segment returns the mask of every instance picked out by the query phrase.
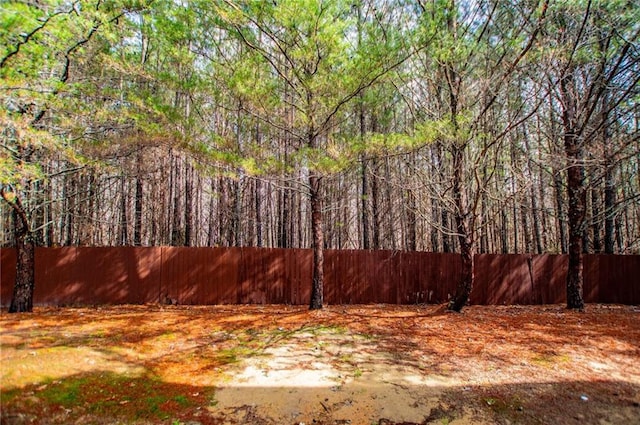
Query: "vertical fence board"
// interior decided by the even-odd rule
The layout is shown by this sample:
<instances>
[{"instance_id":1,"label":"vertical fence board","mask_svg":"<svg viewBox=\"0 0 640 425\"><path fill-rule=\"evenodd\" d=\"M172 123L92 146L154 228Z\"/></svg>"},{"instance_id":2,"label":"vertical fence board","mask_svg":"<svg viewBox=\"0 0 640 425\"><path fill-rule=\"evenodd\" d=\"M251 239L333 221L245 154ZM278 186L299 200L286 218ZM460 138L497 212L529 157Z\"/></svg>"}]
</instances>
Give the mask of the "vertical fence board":
<instances>
[{"instance_id":1,"label":"vertical fence board","mask_svg":"<svg viewBox=\"0 0 640 425\"><path fill-rule=\"evenodd\" d=\"M17 257L16 250L11 248L0 248L0 305L8 305L10 304L13 292L13 288L16 277L16 265Z\"/></svg>"},{"instance_id":2,"label":"vertical fence board","mask_svg":"<svg viewBox=\"0 0 640 425\"><path fill-rule=\"evenodd\" d=\"M132 298L129 302L141 304L146 303L158 302L160 294L161 252L161 248L144 248L138 247L132 249L133 258L129 265L129 276L131 288L131 294Z\"/></svg>"},{"instance_id":3,"label":"vertical fence board","mask_svg":"<svg viewBox=\"0 0 640 425\"><path fill-rule=\"evenodd\" d=\"M89 285L84 285L76 279L75 269L82 266L76 261L77 249L74 247L62 247L58 248L37 248L35 252L35 277L34 304L52 303L56 305L60 305L82 303L90 303L91 299L86 297L84 293L89 287ZM97 261L91 268L97 268Z\"/></svg>"}]
</instances>

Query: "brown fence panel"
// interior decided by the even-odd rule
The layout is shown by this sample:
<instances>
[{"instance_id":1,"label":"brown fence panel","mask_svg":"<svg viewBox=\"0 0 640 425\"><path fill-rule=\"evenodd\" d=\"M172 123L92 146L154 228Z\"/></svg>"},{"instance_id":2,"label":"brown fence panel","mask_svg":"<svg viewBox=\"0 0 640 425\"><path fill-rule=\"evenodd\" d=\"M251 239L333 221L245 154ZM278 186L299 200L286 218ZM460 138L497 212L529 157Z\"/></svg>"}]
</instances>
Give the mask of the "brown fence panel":
<instances>
[{"instance_id":1,"label":"brown fence panel","mask_svg":"<svg viewBox=\"0 0 640 425\"><path fill-rule=\"evenodd\" d=\"M284 262L284 258L287 254L283 250L266 248L241 248L239 252L240 257L239 272L239 303L244 304L253 304L282 303L284 300L284 292L286 276L286 270ZM296 252L291 252L294 256Z\"/></svg>"},{"instance_id":2,"label":"brown fence panel","mask_svg":"<svg viewBox=\"0 0 640 425\"><path fill-rule=\"evenodd\" d=\"M77 262L77 247L63 247L59 248L36 248L35 255L35 279L34 304L49 303L57 305L83 303L91 303L91 295L88 285L78 280L75 276L79 273L76 269L81 265ZM97 257L96 262L90 269L97 269Z\"/></svg>"},{"instance_id":3,"label":"brown fence panel","mask_svg":"<svg viewBox=\"0 0 640 425\"><path fill-rule=\"evenodd\" d=\"M285 304L289 301L286 295L287 291L287 283L288 279L287 274L287 268L285 263L286 253L283 249L269 249L266 263L268 280L262 282L264 289L267 294L267 303L272 304ZM253 248L258 250L261 248Z\"/></svg>"},{"instance_id":4,"label":"brown fence panel","mask_svg":"<svg viewBox=\"0 0 640 425\"><path fill-rule=\"evenodd\" d=\"M238 288L241 253L241 248L199 248L177 247L161 247L161 253L162 263L160 277L160 302L177 302L183 304L236 304L240 302L240 292Z\"/></svg>"},{"instance_id":5,"label":"brown fence panel","mask_svg":"<svg viewBox=\"0 0 640 425\"><path fill-rule=\"evenodd\" d=\"M61 248L36 248L36 259L34 303L54 305L164 302L168 299L183 304L227 304L248 303L305 304L309 302L311 289L312 251L308 249L141 247L100 248L92 247L65 247ZM325 302L329 304L382 303L404 304L445 302L454 293L460 278L460 256L456 254L393 251L327 250L325 254ZM476 281L470 299L470 304L538 304L563 303L567 300L565 284L568 262L567 255L504 255L482 254L475 257ZM586 255L584 265L584 293L586 302L640 304L640 256ZM5 306L9 305L15 278L15 249L0 249L0 303Z\"/></svg>"},{"instance_id":6,"label":"brown fence panel","mask_svg":"<svg viewBox=\"0 0 640 425\"><path fill-rule=\"evenodd\" d=\"M373 302L396 304L398 295L396 289L397 275L398 271L393 260L393 252L385 251L369 251L369 261L365 270L373 298Z\"/></svg>"},{"instance_id":7,"label":"brown fence panel","mask_svg":"<svg viewBox=\"0 0 640 425\"><path fill-rule=\"evenodd\" d=\"M400 251L394 254L398 259L397 268L394 272L400 277L401 285L401 289L398 294L398 303L403 304L415 304L420 302L420 291L421 285L419 273L419 269L420 259L416 252L400 252Z\"/></svg>"},{"instance_id":8,"label":"brown fence panel","mask_svg":"<svg viewBox=\"0 0 640 425\"><path fill-rule=\"evenodd\" d=\"M462 262L459 255L448 253L440 253L436 254L430 254L433 258L434 265L438 265L439 269L439 285L437 289L436 297L434 301L439 303L448 301L449 298L454 295L458 284L462 276L461 269Z\"/></svg>"},{"instance_id":9,"label":"brown fence panel","mask_svg":"<svg viewBox=\"0 0 640 425\"><path fill-rule=\"evenodd\" d=\"M471 303L476 304L496 305L501 304L535 304L562 303L566 301L565 285L567 269L567 257L559 255L480 254L475 256L476 274L476 287L472 293Z\"/></svg>"},{"instance_id":10,"label":"brown fence panel","mask_svg":"<svg viewBox=\"0 0 640 425\"><path fill-rule=\"evenodd\" d=\"M343 251L335 250L324 250L324 269L325 277L324 288L325 302L329 304L359 304L362 297L362 292L364 285L360 278L360 262L361 260L354 250ZM349 253L343 256L342 252ZM310 279L307 285L311 285Z\"/></svg>"},{"instance_id":11,"label":"brown fence panel","mask_svg":"<svg viewBox=\"0 0 640 425\"><path fill-rule=\"evenodd\" d=\"M92 304L157 302L158 298L158 286L161 261L158 249L126 247L111 248L101 247L63 247L59 248L36 248L36 258L34 302L38 304L46 303L57 304Z\"/></svg>"},{"instance_id":12,"label":"brown fence panel","mask_svg":"<svg viewBox=\"0 0 640 425\"><path fill-rule=\"evenodd\" d=\"M297 249L290 255L285 255L286 282L288 286L287 292L289 295L289 302L294 305L306 305L310 304L311 294L312 264L313 258L312 250L308 249Z\"/></svg>"},{"instance_id":13,"label":"brown fence panel","mask_svg":"<svg viewBox=\"0 0 640 425\"><path fill-rule=\"evenodd\" d=\"M334 250L326 250L324 253L324 299L327 304L344 304L343 298L346 294L346 288L340 288L341 281L339 278L339 273L337 261L339 257ZM311 280L309 280L310 285Z\"/></svg>"},{"instance_id":14,"label":"brown fence panel","mask_svg":"<svg viewBox=\"0 0 640 425\"><path fill-rule=\"evenodd\" d=\"M16 250L12 248L0 248L0 305L10 305L11 300L13 293L13 288L16 276L16 263L17 259Z\"/></svg>"},{"instance_id":15,"label":"brown fence panel","mask_svg":"<svg viewBox=\"0 0 640 425\"><path fill-rule=\"evenodd\" d=\"M535 280L535 298L537 304L553 304L566 302L566 278L568 267L568 256L564 255L541 254L533 257L534 272Z\"/></svg>"},{"instance_id":16,"label":"brown fence panel","mask_svg":"<svg viewBox=\"0 0 640 425\"><path fill-rule=\"evenodd\" d=\"M635 304L640 303L640 256L629 256L601 255L585 255L584 270L584 283L583 287L585 302L593 302Z\"/></svg>"}]
</instances>

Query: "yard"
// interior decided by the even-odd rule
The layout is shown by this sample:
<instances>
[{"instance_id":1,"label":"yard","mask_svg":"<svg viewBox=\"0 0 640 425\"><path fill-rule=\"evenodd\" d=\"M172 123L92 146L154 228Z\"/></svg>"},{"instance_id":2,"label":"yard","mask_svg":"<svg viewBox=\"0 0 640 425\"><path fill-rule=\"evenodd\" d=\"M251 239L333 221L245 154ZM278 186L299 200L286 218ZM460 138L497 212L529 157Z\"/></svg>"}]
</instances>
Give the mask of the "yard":
<instances>
[{"instance_id":1,"label":"yard","mask_svg":"<svg viewBox=\"0 0 640 425\"><path fill-rule=\"evenodd\" d=\"M36 308L34 314L0 315L1 372L1 424L19 424L245 424L625 424L640 423L640 307L589 304L585 313L567 311L560 305L532 306L470 306L460 314L445 313L443 306L400 306L382 305L330 306L320 311L309 311L303 306L175 306L149 305L101 306L90 308Z\"/></svg>"}]
</instances>

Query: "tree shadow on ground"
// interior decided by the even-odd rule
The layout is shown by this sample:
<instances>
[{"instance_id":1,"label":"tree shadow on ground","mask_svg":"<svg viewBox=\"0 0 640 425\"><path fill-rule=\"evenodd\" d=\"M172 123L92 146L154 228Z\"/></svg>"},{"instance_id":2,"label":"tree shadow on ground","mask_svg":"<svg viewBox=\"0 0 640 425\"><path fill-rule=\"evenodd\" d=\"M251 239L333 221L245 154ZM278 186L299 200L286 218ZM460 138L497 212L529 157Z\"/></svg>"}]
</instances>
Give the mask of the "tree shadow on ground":
<instances>
[{"instance_id":1,"label":"tree shadow on ground","mask_svg":"<svg viewBox=\"0 0 640 425\"><path fill-rule=\"evenodd\" d=\"M475 424L633 424L640 418L640 374L636 361L640 352L640 324L635 308L622 306L589 306L586 313L567 312L560 306L534 307L471 307L462 314L439 314L436 306L334 306L319 312L308 312L305 307L275 306L168 307L155 305L41 310L32 315L0 315L3 359L0 424L132 423L137 424L298 424L302 422L321 424L441 424L463 419ZM231 377L245 367L247 358L266 363L274 356L291 357L284 365L310 369L315 361L327 363L336 373L350 378L330 383L310 380L304 384L267 381L263 386L248 380L238 387ZM64 372L35 375L28 381L7 375L7 366L24 371L27 366L45 370L58 367L54 362L70 354L84 365L71 364ZM394 368L421 379L388 381L380 378L386 371ZM611 369L591 370L591 362L611 360ZM584 362L576 369L569 366L576 357ZM402 411L416 413L413 417L403 416ZM433 377L428 386L419 382ZM466 374L481 372L470 380ZM287 351L294 345L299 351Z\"/></svg>"},{"instance_id":2,"label":"tree shadow on ground","mask_svg":"<svg viewBox=\"0 0 640 425\"><path fill-rule=\"evenodd\" d=\"M220 382L208 386L186 385L167 382L148 374L136 375L100 371L41 382L22 388L2 389L0 421L1 425L90 423L165 424L290 424L311 423L320 425L351 424L439 424L455 422L485 424L633 424L640 416L640 385L614 381L592 382L581 381L509 384L462 387L424 387L416 386L404 388L406 406L397 405L398 398L387 396L397 391L374 386L363 388L346 386L338 389L324 385L301 387L256 387L248 385L238 389L237 394L244 394L232 403L218 401L225 398L224 393L235 389ZM274 395L279 399L273 404L264 400L274 400ZM404 416L398 412L410 412Z\"/></svg>"}]
</instances>

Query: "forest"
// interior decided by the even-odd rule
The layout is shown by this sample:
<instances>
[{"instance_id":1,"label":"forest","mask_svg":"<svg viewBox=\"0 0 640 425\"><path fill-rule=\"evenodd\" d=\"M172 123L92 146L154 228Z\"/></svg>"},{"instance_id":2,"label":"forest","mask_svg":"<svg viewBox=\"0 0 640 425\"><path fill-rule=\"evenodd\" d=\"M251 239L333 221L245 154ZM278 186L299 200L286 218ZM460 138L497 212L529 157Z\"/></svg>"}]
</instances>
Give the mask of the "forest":
<instances>
[{"instance_id":1,"label":"forest","mask_svg":"<svg viewBox=\"0 0 640 425\"><path fill-rule=\"evenodd\" d=\"M35 2L5 1L0 9L0 246L22 248L27 260L34 246L234 246L314 248L313 307L322 307L322 249L380 249L461 253L465 278L449 307L458 311L465 305L473 280L473 256L477 253L569 253L568 307L581 308L582 253L640 254L640 8L634 0L382 0L285 0L269 2L245 0L48 0Z\"/></svg>"}]
</instances>

